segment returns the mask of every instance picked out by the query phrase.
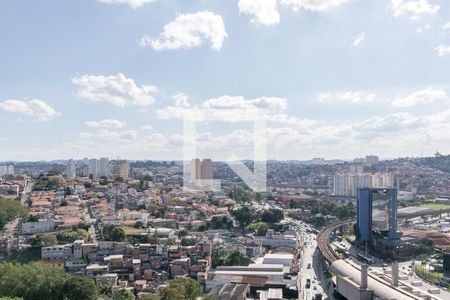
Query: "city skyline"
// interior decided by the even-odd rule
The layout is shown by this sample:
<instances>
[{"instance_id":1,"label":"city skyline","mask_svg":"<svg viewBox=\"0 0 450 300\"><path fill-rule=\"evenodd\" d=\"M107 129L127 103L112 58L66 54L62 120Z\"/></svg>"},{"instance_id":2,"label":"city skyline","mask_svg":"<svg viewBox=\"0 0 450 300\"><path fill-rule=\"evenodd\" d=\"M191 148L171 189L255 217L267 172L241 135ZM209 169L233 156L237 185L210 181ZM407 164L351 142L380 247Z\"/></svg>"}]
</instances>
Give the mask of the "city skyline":
<instances>
[{"instance_id":1,"label":"city skyline","mask_svg":"<svg viewBox=\"0 0 450 300\"><path fill-rule=\"evenodd\" d=\"M0 117L10 126L0 134L3 145L0 161L52 160L98 156L123 157L131 159L176 160L182 159L183 131L181 113L204 109L238 108L243 114L254 109L265 109L267 116L268 159L303 160L318 157L329 159L349 159L375 153L382 158L433 155L437 148L442 153L450 153L448 120L450 115L447 78L450 71L450 4L438 0L380 1L333 0L309 1L203 1L85 0L74 3L6 1L0 4L0 36L7 47L0 48ZM198 155L224 161L234 153L241 159L250 158L255 134L239 115L229 115L212 122L200 124L198 139L203 152Z\"/></svg>"}]
</instances>

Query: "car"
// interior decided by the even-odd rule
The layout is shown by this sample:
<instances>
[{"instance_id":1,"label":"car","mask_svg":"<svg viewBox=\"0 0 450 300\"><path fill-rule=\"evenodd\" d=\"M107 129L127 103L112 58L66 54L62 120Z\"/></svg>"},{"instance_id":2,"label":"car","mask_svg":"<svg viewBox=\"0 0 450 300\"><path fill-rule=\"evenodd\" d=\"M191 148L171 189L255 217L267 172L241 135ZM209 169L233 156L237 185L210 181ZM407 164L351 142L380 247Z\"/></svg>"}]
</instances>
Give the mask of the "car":
<instances>
[{"instance_id":1,"label":"car","mask_svg":"<svg viewBox=\"0 0 450 300\"><path fill-rule=\"evenodd\" d=\"M307 268L307 269L311 269L311 263L308 263Z\"/></svg>"},{"instance_id":2,"label":"car","mask_svg":"<svg viewBox=\"0 0 450 300\"><path fill-rule=\"evenodd\" d=\"M311 285L311 282L309 278L308 278L306 282L305 287L307 289L309 289Z\"/></svg>"}]
</instances>

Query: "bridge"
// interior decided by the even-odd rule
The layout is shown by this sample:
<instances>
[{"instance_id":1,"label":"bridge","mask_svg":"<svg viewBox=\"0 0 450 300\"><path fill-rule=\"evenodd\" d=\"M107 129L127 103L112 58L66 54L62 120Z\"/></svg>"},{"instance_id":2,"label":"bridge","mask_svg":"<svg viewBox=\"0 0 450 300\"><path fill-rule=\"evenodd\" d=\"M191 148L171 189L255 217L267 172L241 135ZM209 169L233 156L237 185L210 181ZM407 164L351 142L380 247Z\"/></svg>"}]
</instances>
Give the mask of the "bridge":
<instances>
[{"instance_id":1,"label":"bridge","mask_svg":"<svg viewBox=\"0 0 450 300\"><path fill-rule=\"evenodd\" d=\"M450 208L446 208L444 209L440 209L432 210L434 209L420 211L416 212L408 213L399 213L397 214L397 218L409 219L412 218L424 216L430 216L443 214L450 213Z\"/></svg>"},{"instance_id":2,"label":"bridge","mask_svg":"<svg viewBox=\"0 0 450 300\"><path fill-rule=\"evenodd\" d=\"M420 297L412 294L414 288L405 282L401 282L400 285L394 285L389 278L382 278L368 273L368 265L359 265L349 260L341 259L331 246L330 240L334 232L340 228L354 224L355 220L345 220L330 224L319 233L317 237L318 246L324 258L330 264L330 270L336 274L336 290L342 295L348 299L352 300L371 299L376 298L385 299L408 300L414 299L419 300L429 299L438 300L441 299L422 290Z\"/></svg>"},{"instance_id":3,"label":"bridge","mask_svg":"<svg viewBox=\"0 0 450 300\"><path fill-rule=\"evenodd\" d=\"M331 237L334 232L339 228L351 225L356 221L352 220L344 220L346 221L341 221L333 223L329 225L320 232L317 236L317 241L319 249L327 262L331 265L335 261L340 259L340 257L332 248L330 242Z\"/></svg>"}]
</instances>

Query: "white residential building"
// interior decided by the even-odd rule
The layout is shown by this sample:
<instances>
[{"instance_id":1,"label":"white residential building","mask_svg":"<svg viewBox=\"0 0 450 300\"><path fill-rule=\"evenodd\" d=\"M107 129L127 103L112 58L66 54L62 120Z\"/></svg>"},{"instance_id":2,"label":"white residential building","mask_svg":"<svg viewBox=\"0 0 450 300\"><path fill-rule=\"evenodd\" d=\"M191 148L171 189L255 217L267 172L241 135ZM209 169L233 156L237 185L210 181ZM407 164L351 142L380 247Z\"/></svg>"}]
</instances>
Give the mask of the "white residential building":
<instances>
[{"instance_id":1,"label":"white residential building","mask_svg":"<svg viewBox=\"0 0 450 300\"><path fill-rule=\"evenodd\" d=\"M96 159L91 159L89 160L88 171L89 175L91 175L95 178L99 177L100 169L100 161Z\"/></svg>"},{"instance_id":2,"label":"white residential building","mask_svg":"<svg viewBox=\"0 0 450 300\"><path fill-rule=\"evenodd\" d=\"M67 178L75 178L76 176L76 162L72 159L70 159L67 164L66 169L66 174Z\"/></svg>"},{"instance_id":3,"label":"white residential building","mask_svg":"<svg viewBox=\"0 0 450 300\"><path fill-rule=\"evenodd\" d=\"M14 165L13 164L9 164L7 165L0 165L0 176L9 175L14 175L15 173L14 169Z\"/></svg>"},{"instance_id":4,"label":"white residential building","mask_svg":"<svg viewBox=\"0 0 450 300\"><path fill-rule=\"evenodd\" d=\"M340 174L336 174L333 179L333 194L339 196L351 196L352 193L353 179L352 175L347 173L342 173Z\"/></svg>"},{"instance_id":5,"label":"white residential building","mask_svg":"<svg viewBox=\"0 0 450 300\"><path fill-rule=\"evenodd\" d=\"M99 176L106 176L106 177L110 175L110 171L109 158L107 157L102 157L101 159L100 157L99 168Z\"/></svg>"},{"instance_id":6,"label":"white residential building","mask_svg":"<svg viewBox=\"0 0 450 300\"><path fill-rule=\"evenodd\" d=\"M54 221L52 220L40 220L36 222L24 222L22 225L22 230L23 234L32 234L50 232L54 231L55 225Z\"/></svg>"},{"instance_id":7,"label":"white residential building","mask_svg":"<svg viewBox=\"0 0 450 300\"><path fill-rule=\"evenodd\" d=\"M377 173L373 174L369 173L360 173L358 172L354 173L355 170L351 170L351 173L339 173L334 175L333 182L333 195L340 196L351 197L355 197L357 193L357 189L363 187L368 187L385 188L394 186L394 177L392 173Z\"/></svg>"}]
</instances>

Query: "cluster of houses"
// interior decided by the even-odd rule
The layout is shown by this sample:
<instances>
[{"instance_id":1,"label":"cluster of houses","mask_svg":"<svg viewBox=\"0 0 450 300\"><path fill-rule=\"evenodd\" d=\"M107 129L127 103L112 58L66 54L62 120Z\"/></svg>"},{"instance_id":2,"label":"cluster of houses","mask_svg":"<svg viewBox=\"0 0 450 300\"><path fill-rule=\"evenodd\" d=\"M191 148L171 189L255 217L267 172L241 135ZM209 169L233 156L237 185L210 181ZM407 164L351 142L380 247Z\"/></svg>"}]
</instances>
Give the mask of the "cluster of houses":
<instances>
[{"instance_id":1,"label":"cluster of houses","mask_svg":"<svg viewBox=\"0 0 450 300\"><path fill-rule=\"evenodd\" d=\"M88 236L67 242L41 246L41 261L59 266L69 272L92 277L97 283L108 285L113 288L128 288L138 295L145 293L156 293L176 277L188 277L196 280L217 299L227 299L233 294L234 299L245 299L246 295L258 289L262 297L277 295L294 295L296 291L296 281L286 276L295 272L297 240L296 233L287 231L280 233L269 229L265 237L239 233L237 224L230 215L228 207L238 204L224 194L209 194L199 191L185 191L175 185L170 187L131 179L126 182L102 184L98 180L85 178L66 179L58 189L33 191L26 201L30 215L19 224L18 250L29 246L32 240L41 235L57 235L61 232L82 229L88 232ZM252 260L247 266L228 266L212 267L213 252L218 247L247 256ZM233 228L213 229L206 226L215 217L226 217L234 221ZM119 241L111 241L103 236L103 229L109 226L122 229L126 236Z\"/></svg>"}]
</instances>

